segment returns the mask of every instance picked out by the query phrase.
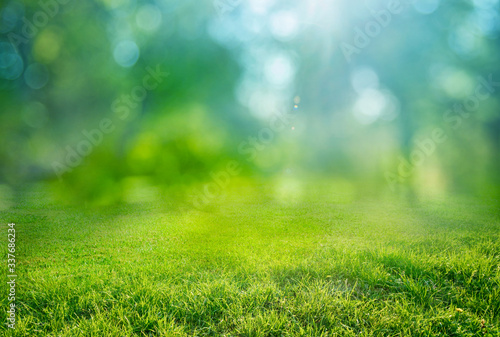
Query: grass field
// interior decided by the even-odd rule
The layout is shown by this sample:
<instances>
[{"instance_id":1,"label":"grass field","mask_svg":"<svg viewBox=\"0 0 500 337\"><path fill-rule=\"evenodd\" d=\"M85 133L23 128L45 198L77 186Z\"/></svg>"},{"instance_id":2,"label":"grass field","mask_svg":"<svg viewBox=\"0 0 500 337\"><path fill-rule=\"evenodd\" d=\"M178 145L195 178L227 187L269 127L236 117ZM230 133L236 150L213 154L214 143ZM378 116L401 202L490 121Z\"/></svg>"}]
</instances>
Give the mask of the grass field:
<instances>
[{"instance_id":1,"label":"grass field","mask_svg":"<svg viewBox=\"0 0 500 337\"><path fill-rule=\"evenodd\" d=\"M5 335L26 336L393 336L500 336L500 214L497 201L445 196L402 198L395 196L359 197L354 193L336 190L333 183L277 189L269 185L255 186L248 184L226 194L204 209L196 210L185 204L141 202L95 210L56 206L41 193L28 193L21 203L2 212L2 273L6 276L7 240L7 222L16 222L17 254L17 327ZM3 309L7 307L7 286L4 282L1 301ZM6 309L0 312L1 321L6 323Z\"/></svg>"}]
</instances>

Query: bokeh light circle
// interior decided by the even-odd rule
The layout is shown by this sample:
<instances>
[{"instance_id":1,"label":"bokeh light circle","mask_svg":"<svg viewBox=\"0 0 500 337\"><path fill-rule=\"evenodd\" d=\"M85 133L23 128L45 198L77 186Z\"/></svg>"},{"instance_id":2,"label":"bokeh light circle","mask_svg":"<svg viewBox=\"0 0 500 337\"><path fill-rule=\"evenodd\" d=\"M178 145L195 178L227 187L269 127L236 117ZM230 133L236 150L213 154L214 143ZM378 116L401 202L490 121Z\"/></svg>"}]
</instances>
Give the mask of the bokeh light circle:
<instances>
[{"instance_id":1,"label":"bokeh light circle","mask_svg":"<svg viewBox=\"0 0 500 337\"><path fill-rule=\"evenodd\" d=\"M35 89L40 89L44 87L48 83L49 77L49 73L46 67L41 64L35 63L28 66L24 74L24 78L26 83L30 88Z\"/></svg>"},{"instance_id":2,"label":"bokeh light circle","mask_svg":"<svg viewBox=\"0 0 500 337\"><path fill-rule=\"evenodd\" d=\"M0 77L6 79L10 80L14 80L18 78L22 73L24 68L24 64L22 59L17 53L12 45L6 42L0 42Z\"/></svg>"},{"instance_id":3,"label":"bokeh light circle","mask_svg":"<svg viewBox=\"0 0 500 337\"><path fill-rule=\"evenodd\" d=\"M114 49L113 54L114 59L120 66L125 67L130 67L134 65L137 61L139 57L139 49L137 45L134 41L130 40L125 40L118 43Z\"/></svg>"},{"instance_id":4,"label":"bokeh light circle","mask_svg":"<svg viewBox=\"0 0 500 337\"><path fill-rule=\"evenodd\" d=\"M146 31L155 31L160 26L162 19L161 11L157 6L151 5L143 5L138 11L136 15L136 22L139 28Z\"/></svg>"}]
</instances>

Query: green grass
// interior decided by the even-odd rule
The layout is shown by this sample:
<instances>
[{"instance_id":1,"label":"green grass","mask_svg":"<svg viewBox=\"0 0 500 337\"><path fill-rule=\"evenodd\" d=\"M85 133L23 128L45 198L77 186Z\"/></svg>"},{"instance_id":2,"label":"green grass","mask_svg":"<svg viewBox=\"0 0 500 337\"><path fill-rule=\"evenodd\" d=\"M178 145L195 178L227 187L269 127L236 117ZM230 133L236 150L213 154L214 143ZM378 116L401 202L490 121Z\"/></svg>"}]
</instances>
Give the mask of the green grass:
<instances>
[{"instance_id":1,"label":"green grass","mask_svg":"<svg viewBox=\"0 0 500 337\"><path fill-rule=\"evenodd\" d=\"M262 186L243 185L219 198L201 211L182 203L136 203L94 210L58 206L43 194L29 193L15 206L2 212L2 221L16 222L18 271L17 306L17 328L6 335L25 336L398 336L499 336L500 296L500 216L496 201L454 197L417 197L402 200L396 196L360 197L346 189L338 192L334 183L287 186L286 182L279 186L270 183ZM3 263L1 271L6 276L6 227L4 222L1 227ZM7 307L7 287L4 282L1 301L2 309ZM0 320L6 322L6 310L0 310Z\"/></svg>"}]
</instances>

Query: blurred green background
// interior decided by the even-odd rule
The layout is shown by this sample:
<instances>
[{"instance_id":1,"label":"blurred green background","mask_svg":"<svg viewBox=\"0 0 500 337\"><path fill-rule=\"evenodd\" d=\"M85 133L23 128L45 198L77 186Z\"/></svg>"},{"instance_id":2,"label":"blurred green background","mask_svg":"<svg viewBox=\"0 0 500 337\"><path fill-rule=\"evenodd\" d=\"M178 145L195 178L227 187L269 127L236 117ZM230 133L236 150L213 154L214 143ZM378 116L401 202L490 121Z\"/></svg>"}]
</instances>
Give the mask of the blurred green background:
<instances>
[{"instance_id":1,"label":"blurred green background","mask_svg":"<svg viewBox=\"0 0 500 337\"><path fill-rule=\"evenodd\" d=\"M119 202L175 198L199 205L223 194L225 187L247 181L273 181L291 191L310 179L326 179L335 187L357 193L464 193L498 198L500 191L500 126L499 73L500 39L499 1L494 0L452 1L427 0L358 2L339 0L283 1L261 0L233 1L44 0L38 1L3 1L0 8L0 198L3 209L26 187L50 191L59 201L103 205ZM239 168L228 173L228 162Z\"/></svg>"}]
</instances>

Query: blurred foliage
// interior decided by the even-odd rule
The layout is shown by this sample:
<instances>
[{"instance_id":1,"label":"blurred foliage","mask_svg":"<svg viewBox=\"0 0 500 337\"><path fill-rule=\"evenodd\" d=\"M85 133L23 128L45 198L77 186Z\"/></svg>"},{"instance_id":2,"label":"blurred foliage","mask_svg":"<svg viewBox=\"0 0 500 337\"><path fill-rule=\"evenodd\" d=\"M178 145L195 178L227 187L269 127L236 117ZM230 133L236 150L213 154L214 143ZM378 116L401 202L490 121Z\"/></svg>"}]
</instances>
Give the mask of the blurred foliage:
<instances>
[{"instance_id":1,"label":"blurred foliage","mask_svg":"<svg viewBox=\"0 0 500 337\"><path fill-rule=\"evenodd\" d=\"M7 194L28 183L44 182L64 199L105 203L130 200L136 189L154 189L163 197L175 194L189 196L191 187L214 178L210 175L224 169L229 159L238 161L244 177L285 176L292 180L314 175L327 175L349 180L360 189L396 189L458 191L499 196L500 111L499 86L466 117L455 112L447 117L445 112L474 94L480 77L500 82L499 62L500 6L497 0L452 1L426 0L408 1L256 1L175 1L103 0L86 1L62 0L22 1L9 0L0 6L0 193ZM434 128L442 128L448 138L434 148L407 178L397 172L402 159L410 160L418 142L431 137ZM99 129L102 121L110 119L113 130L89 147L80 144L91 141L83 133ZM272 131L270 142L262 139L276 114L294 114L283 129ZM167 74L154 89L144 90L145 77L158 70ZM241 149L256 136L255 157ZM67 154L80 147L82 153L72 166Z\"/></svg>"}]
</instances>

